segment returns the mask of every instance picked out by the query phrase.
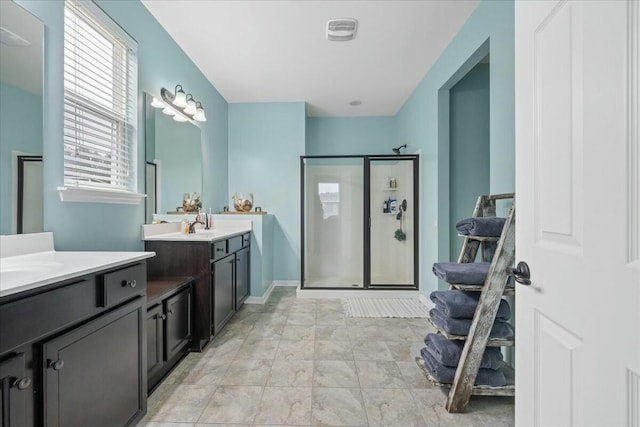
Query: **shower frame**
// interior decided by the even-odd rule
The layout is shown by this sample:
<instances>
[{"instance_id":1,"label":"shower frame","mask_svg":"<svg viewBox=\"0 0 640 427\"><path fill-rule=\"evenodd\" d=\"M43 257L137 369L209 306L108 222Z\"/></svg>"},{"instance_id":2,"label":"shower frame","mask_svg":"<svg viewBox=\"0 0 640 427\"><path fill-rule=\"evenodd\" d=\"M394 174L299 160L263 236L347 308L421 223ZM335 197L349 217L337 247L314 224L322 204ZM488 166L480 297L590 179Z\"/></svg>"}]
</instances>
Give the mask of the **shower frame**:
<instances>
[{"instance_id":1,"label":"shower frame","mask_svg":"<svg viewBox=\"0 0 640 427\"><path fill-rule=\"evenodd\" d=\"M300 191L301 233L301 270L300 289L327 290L404 290L419 290L419 284L419 154L394 154L392 155L322 155L300 156ZM363 287L342 287L321 286L305 287L305 184L305 159L347 159L354 158L363 160L363 246ZM371 161L384 161L387 160L395 160L412 161L413 199L412 203L413 207L412 212L414 220L413 227L413 285L385 284L371 284L371 238L370 234L371 224Z\"/></svg>"}]
</instances>

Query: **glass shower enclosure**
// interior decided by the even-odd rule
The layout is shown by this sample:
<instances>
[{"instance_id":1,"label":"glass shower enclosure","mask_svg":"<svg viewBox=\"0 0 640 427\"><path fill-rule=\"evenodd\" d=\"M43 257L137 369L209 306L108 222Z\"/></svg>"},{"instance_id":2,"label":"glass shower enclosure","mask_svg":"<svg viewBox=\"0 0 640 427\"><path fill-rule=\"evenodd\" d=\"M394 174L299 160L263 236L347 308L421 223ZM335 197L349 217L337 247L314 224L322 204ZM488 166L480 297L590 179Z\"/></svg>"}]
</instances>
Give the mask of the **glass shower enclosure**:
<instances>
[{"instance_id":1,"label":"glass shower enclosure","mask_svg":"<svg viewBox=\"0 0 640 427\"><path fill-rule=\"evenodd\" d=\"M301 156L302 273L301 288L305 289L416 289L418 285L418 202L418 155L396 155L392 156Z\"/></svg>"}]
</instances>

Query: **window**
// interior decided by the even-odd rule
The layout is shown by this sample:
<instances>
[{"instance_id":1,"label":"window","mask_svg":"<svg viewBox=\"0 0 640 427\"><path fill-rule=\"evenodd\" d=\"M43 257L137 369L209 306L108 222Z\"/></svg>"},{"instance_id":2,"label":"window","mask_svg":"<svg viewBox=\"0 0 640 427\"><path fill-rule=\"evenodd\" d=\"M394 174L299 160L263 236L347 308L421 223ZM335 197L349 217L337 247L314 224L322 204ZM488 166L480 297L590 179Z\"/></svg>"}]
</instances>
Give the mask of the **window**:
<instances>
[{"instance_id":1,"label":"window","mask_svg":"<svg viewBox=\"0 0 640 427\"><path fill-rule=\"evenodd\" d=\"M64 63L64 186L61 192L64 200L83 201L97 201L137 203L142 195L132 198L112 196L118 193L133 195L137 189L136 158L137 148L136 137L137 109L137 44L127 34L91 1L65 0ZM81 194L80 200L68 196Z\"/></svg>"}]
</instances>

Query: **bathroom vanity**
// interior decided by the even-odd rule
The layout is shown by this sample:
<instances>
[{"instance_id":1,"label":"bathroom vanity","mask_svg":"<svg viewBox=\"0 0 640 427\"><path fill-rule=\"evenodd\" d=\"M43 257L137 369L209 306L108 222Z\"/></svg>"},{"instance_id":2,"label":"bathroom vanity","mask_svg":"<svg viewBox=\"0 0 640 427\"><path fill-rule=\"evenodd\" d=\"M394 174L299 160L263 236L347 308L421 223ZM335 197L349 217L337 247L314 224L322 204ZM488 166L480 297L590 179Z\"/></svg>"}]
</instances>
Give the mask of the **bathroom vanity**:
<instances>
[{"instance_id":1,"label":"bathroom vanity","mask_svg":"<svg viewBox=\"0 0 640 427\"><path fill-rule=\"evenodd\" d=\"M192 350L199 351L216 335L220 332L249 294L250 288L250 267L251 223L247 221L236 221L210 231L199 229L195 234L182 234L174 229L174 224L145 225L143 229L146 250L155 252L157 256L148 262L148 277L154 280L177 276L193 276L193 319Z\"/></svg>"},{"instance_id":2,"label":"bathroom vanity","mask_svg":"<svg viewBox=\"0 0 640 427\"><path fill-rule=\"evenodd\" d=\"M0 244L0 372L2 425L21 426L45 425L50 426L84 425L99 426L118 426L133 425L143 417L146 410L147 383L146 368L146 259L155 255L150 252L58 252L53 250L53 237L50 232L29 235L1 236Z\"/></svg>"}]
</instances>

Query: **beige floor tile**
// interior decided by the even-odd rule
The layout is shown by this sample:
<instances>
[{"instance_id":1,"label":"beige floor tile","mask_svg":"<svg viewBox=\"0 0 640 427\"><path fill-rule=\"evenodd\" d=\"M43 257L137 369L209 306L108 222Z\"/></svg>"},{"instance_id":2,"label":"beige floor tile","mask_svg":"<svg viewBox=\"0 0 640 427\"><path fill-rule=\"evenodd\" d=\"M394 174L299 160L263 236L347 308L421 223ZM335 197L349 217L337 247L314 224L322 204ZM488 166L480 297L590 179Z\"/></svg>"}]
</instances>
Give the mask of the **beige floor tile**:
<instances>
[{"instance_id":1,"label":"beige floor tile","mask_svg":"<svg viewBox=\"0 0 640 427\"><path fill-rule=\"evenodd\" d=\"M157 411L150 417L150 421L173 422L196 422L216 388L212 386L186 385L178 385L164 401Z\"/></svg>"},{"instance_id":2,"label":"beige floor tile","mask_svg":"<svg viewBox=\"0 0 640 427\"><path fill-rule=\"evenodd\" d=\"M315 340L315 360L353 360L353 353L350 341L335 341Z\"/></svg>"},{"instance_id":3,"label":"beige floor tile","mask_svg":"<svg viewBox=\"0 0 640 427\"><path fill-rule=\"evenodd\" d=\"M213 394L198 420L199 423L225 423L252 424L255 418L262 395L263 387L255 386L219 386Z\"/></svg>"},{"instance_id":4,"label":"beige floor tile","mask_svg":"<svg viewBox=\"0 0 640 427\"><path fill-rule=\"evenodd\" d=\"M418 367L415 361L397 361L396 363L409 389L410 388L431 388L432 384L429 382L423 373Z\"/></svg>"},{"instance_id":5,"label":"beige floor tile","mask_svg":"<svg viewBox=\"0 0 640 427\"><path fill-rule=\"evenodd\" d=\"M404 362L414 361L416 357L420 356L420 349L424 347L424 343L422 341L418 342L412 341L385 341L387 347L392 354L393 360L398 361L406 361Z\"/></svg>"},{"instance_id":6,"label":"beige floor tile","mask_svg":"<svg viewBox=\"0 0 640 427\"><path fill-rule=\"evenodd\" d=\"M255 421L258 424L278 424L301 425L309 425L311 418L311 387L265 387Z\"/></svg>"},{"instance_id":7,"label":"beige floor tile","mask_svg":"<svg viewBox=\"0 0 640 427\"><path fill-rule=\"evenodd\" d=\"M284 324L270 324L266 325L257 325L253 327L253 328L247 336L247 341L266 340L278 340L282 338L282 334L284 329Z\"/></svg>"},{"instance_id":8,"label":"beige floor tile","mask_svg":"<svg viewBox=\"0 0 640 427\"><path fill-rule=\"evenodd\" d=\"M367 340L365 341L352 341L353 352L355 360L370 360L389 361L393 361L394 359L392 354L384 341L375 341Z\"/></svg>"},{"instance_id":9,"label":"beige floor tile","mask_svg":"<svg viewBox=\"0 0 640 427\"><path fill-rule=\"evenodd\" d=\"M314 340L286 340L282 339L280 343L276 356L276 360L312 360L314 355Z\"/></svg>"},{"instance_id":10,"label":"beige floor tile","mask_svg":"<svg viewBox=\"0 0 640 427\"><path fill-rule=\"evenodd\" d=\"M230 365L224 376L219 383L222 385L258 385L263 386L265 385L271 369L272 361L270 360L235 360Z\"/></svg>"},{"instance_id":11,"label":"beige floor tile","mask_svg":"<svg viewBox=\"0 0 640 427\"><path fill-rule=\"evenodd\" d=\"M354 361L326 360L316 360L314 366L313 387L347 387L356 388L360 386Z\"/></svg>"},{"instance_id":12,"label":"beige floor tile","mask_svg":"<svg viewBox=\"0 0 640 427\"><path fill-rule=\"evenodd\" d=\"M289 340L311 340L315 339L315 325L285 325L282 335L282 339Z\"/></svg>"},{"instance_id":13,"label":"beige floor tile","mask_svg":"<svg viewBox=\"0 0 640 427\"><path fill-rule=\"evenodd\" d=\"M420 427L428 425L423 418L412 397L408 390L402 389L363 389L362 391L365 408L370 426L407 427L420 426Z\"/></svg>"},{"instance_id":14,"label":"beige floor tile","mask_svg":"<svg viewBox=\"0 0 640 427\"><path fill-rule=\"evenodd\" d=\"M313 387L311 424L315 426L367 426L368 423L361 392L359 388L327 388Z\"/></svg>"},{"instance_id":15,"label":"beige floor tile","mask_svg":"<svg viewBox=\"0 0 640 427\"><path fill-rule=\"evenodd\" d=\"M345 324L337 325L319 325L317 324L315 328L315 337L317 340L334 341L348 341L350 340L347 328Z\"/></svg>"},{"instance_id":16,"label":"beige floor tile","mask_svg":"<svg viewBox=\"0 0 640 427\"><path fill-rule=\"evenodd\" d=\"M315 310L309 312L290 312L287 321L286 325L315 325Z\"/></svg>"},{"instance_id":17,"label":"beige floor tile","mask_svg":"<svg viewBox=\"0 0 640 427\"><path fill-rule=\"evenodd\" d=\"M310 387L312 383L314 371L314 362L311 360L276 360L273 364L269 378L267 382L267 386L278 387Z\"/></svg>"},{"instance_id":18,"label":"beige floor tile","mask_svg":"<svg viewBox=\"0 0 640 427\"><path fill-rule=\"evenodd\" d=\"M245 342L236 355L236 359L251 360L260 359L273 360L278 349L279 340L256 340L249 342Z\"/></svg>"},{"instance_id":19,"label":"beige floor tile","mask_svg":"<svg viewBox=\"0 0 640 427\"><path fill-rule=\"evenodd\" d=\"M362 389L369 388L406 388L406 383L396 363L387 361L356 361L357 372Z\"/></svg>"}]
</instances>

